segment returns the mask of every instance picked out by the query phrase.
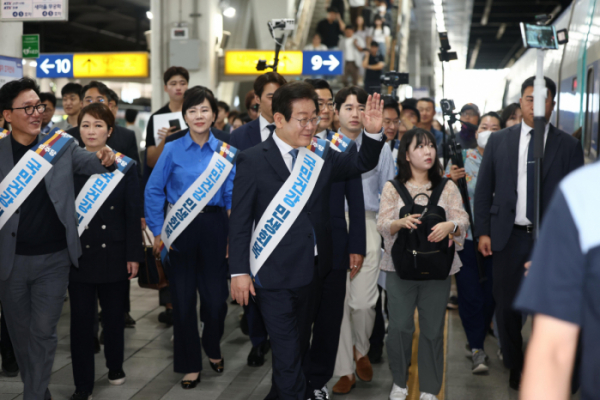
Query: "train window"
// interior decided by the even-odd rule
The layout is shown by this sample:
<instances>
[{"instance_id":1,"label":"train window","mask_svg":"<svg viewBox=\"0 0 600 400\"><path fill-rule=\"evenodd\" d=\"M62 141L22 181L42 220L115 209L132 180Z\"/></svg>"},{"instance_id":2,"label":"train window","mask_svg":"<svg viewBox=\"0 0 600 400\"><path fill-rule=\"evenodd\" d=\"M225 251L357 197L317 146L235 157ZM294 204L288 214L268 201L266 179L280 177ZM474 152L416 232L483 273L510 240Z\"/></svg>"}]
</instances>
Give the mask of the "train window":
<instances>
[{"instance_id":1,"label":"train window","mask_svg":"<svg viewBox=\"0 0 600 400\"><path fill-rule=\"evenodd\" d=\"M594 118L597 113L596 97L594 91L595 84L594 79L594 71L592 67L588 71L586 82L586 96L585 119L585 128L583 142L583 146L585 162L588 163L594 161L597 157L597 143L596 143L598 134L594 129Z\"/></svg>"}]
</instances>

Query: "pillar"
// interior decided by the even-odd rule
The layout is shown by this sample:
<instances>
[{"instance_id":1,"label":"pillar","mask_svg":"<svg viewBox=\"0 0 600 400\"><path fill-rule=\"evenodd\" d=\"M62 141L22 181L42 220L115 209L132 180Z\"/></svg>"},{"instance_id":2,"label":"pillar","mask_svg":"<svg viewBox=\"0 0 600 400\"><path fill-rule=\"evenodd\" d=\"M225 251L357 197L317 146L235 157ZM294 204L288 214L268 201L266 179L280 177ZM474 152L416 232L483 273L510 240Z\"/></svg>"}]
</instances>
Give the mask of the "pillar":
<instances>
[{"instance_id":1,"label":"pillar","mask_svg":"<svg viewBox=\"0 0 600 400\"><path fill-rule=\"evenodd\" d=\"M23 24L22 22L2 22L0 25L0 38L2 38L2 45L0 49L0 55L5 56L18 58L22 58L22 46Z\"/></svg>"}]
</instances>

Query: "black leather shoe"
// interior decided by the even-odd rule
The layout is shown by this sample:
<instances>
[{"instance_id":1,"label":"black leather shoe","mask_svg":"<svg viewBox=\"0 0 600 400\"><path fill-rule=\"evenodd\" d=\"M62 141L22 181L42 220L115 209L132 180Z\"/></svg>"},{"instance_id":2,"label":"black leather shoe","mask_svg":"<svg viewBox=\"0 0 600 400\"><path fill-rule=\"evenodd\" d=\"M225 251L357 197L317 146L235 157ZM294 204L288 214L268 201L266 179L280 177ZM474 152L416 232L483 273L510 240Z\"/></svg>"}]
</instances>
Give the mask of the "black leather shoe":
<instances>
[{"instance_id":1,"label":"black leather shoe","mask_svg":"<svg viewBox=\"0 0 600 400\"><path fill-rule=\"evenodd\" d=\"M19 374L19 369L14 352L11 347L11 349L2 353L2 369L4 373L7 377L15 377Z\"/></svg>"},{"instance_id":2,"label":"black leather shoe","mask_svg":"<svg viewBox=\"0 0 600 400\"><path fill-rule=\"evenodd\" d=\"M269 340L265 340L261 345L255 346L252 348L247 360L247 365L253 367L258 367L263 365L265 360L265 356L271 348Z\"/></svg>"},{"instance_id":3,"label":"black leather shoe","mask_svg":"<svg viewBox=\"0 0 600 400\"><path fill-rule=\"evenodd\" d=\"M169 326L173 325L173 310L170 308L166 308L165 311L161 312L158 317L158 321L165 324Z\"/></svg>"},{"instance_id":4,"label":"black leather shoe","mask_svg":"<svg viewBox=\"0 0 600 400\"><path fill-rule=\"evenodd\" d=\"M197 378L194 380L183 380L181 381L181 385L183 389L192 389L196 387L199 382L200 384L201 378L200 373Z\"/></svg>"},{"instance_id":5,"label":"black leather shoe","mask_svg":"<svg viewBox=\"0 0 600 400\"><path fill-rule=\"evenodd\" d=\"M211 367L215 372L219 373L223 373L224 369L224 359L220 359L222 360L214 364L213 362L209 360L209 363Z\"/></svg>"},{"instance_id":6,"label":"black leather shoe","mask_svg":"<svg viewBox=\"0 0 600 400\"><path fill-rule=\"evenodd\" d=\"M510 388L511 388L518 391L520 387L521 377L521 370L519 369L511 369L510 371L509 384Z\"/></svg>"},{"instance_id":7,"label":"black leather shoe","mask_svg":"<svg viewBox=\"0 0 600 400\"><path fill-rule=\"evenodd\" d=\"M132 318L128 312L126 312L124 316L125 322L125 328L134 328L136 324L136 321Z\"/></svg>"},{"instance_id":8,"label":"black leather shoe","mask_svg":"<svg viewBox=\"0 0 600 400\"><path fill-rule=\"evenodd\" d=\"M94 352L95 354L99 354L101 351L100 343L98 338L96 337L94 337Z\"/></svg>"},{"instance_id":9,"label":"black leather shoe","mask_svg":"<svg viewBox=\"0 0 600 400\"><path fill-rule=\"evenodd\" d=\"M372 364L376 364L381 363L382 359L382 355L383 349L384 348L380 347L371 346L369 351L368 353L368 357L371 363Z\"/></svg>"}]
</instances>

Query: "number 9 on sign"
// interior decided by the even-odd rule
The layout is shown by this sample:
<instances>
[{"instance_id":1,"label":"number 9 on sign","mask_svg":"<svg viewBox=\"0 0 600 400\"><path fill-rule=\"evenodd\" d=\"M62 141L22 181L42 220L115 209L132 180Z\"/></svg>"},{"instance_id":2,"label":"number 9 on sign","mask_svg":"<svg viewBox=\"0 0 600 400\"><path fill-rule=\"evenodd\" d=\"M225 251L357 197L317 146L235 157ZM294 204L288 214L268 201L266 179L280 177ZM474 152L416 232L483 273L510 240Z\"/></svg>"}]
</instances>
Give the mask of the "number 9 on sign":
<instances>
[{"instance_id":1,"label":"number 9 on sign","mask_svg":"<svg viewBox=\"0 0 600 400\"><path fill-rule=\"evenodd\" d=\"M321 69L323 62L322 57L318 55L314 55L311 59L312 66L312 70L315 71Z\"/></svg>"}]
</instances>

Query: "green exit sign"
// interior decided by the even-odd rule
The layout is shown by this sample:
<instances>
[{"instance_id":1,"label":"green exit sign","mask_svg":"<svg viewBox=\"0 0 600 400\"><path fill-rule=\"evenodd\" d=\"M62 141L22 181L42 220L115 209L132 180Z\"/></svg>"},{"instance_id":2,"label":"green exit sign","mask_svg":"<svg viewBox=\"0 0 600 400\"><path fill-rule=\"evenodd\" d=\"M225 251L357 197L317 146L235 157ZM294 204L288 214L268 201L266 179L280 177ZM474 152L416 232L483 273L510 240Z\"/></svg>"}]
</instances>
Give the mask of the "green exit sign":
<instances>
[{"instance_id":1,"label":"green exit sign","mask_svg":"<svg viewBox=\"0 0 600 400\"><path fill-rule=\"evenodd\" d=\"M23 58L39 58L39 34L33 34L29 35L22 35L22 54Z\"/></svg>"}]
</instances>

